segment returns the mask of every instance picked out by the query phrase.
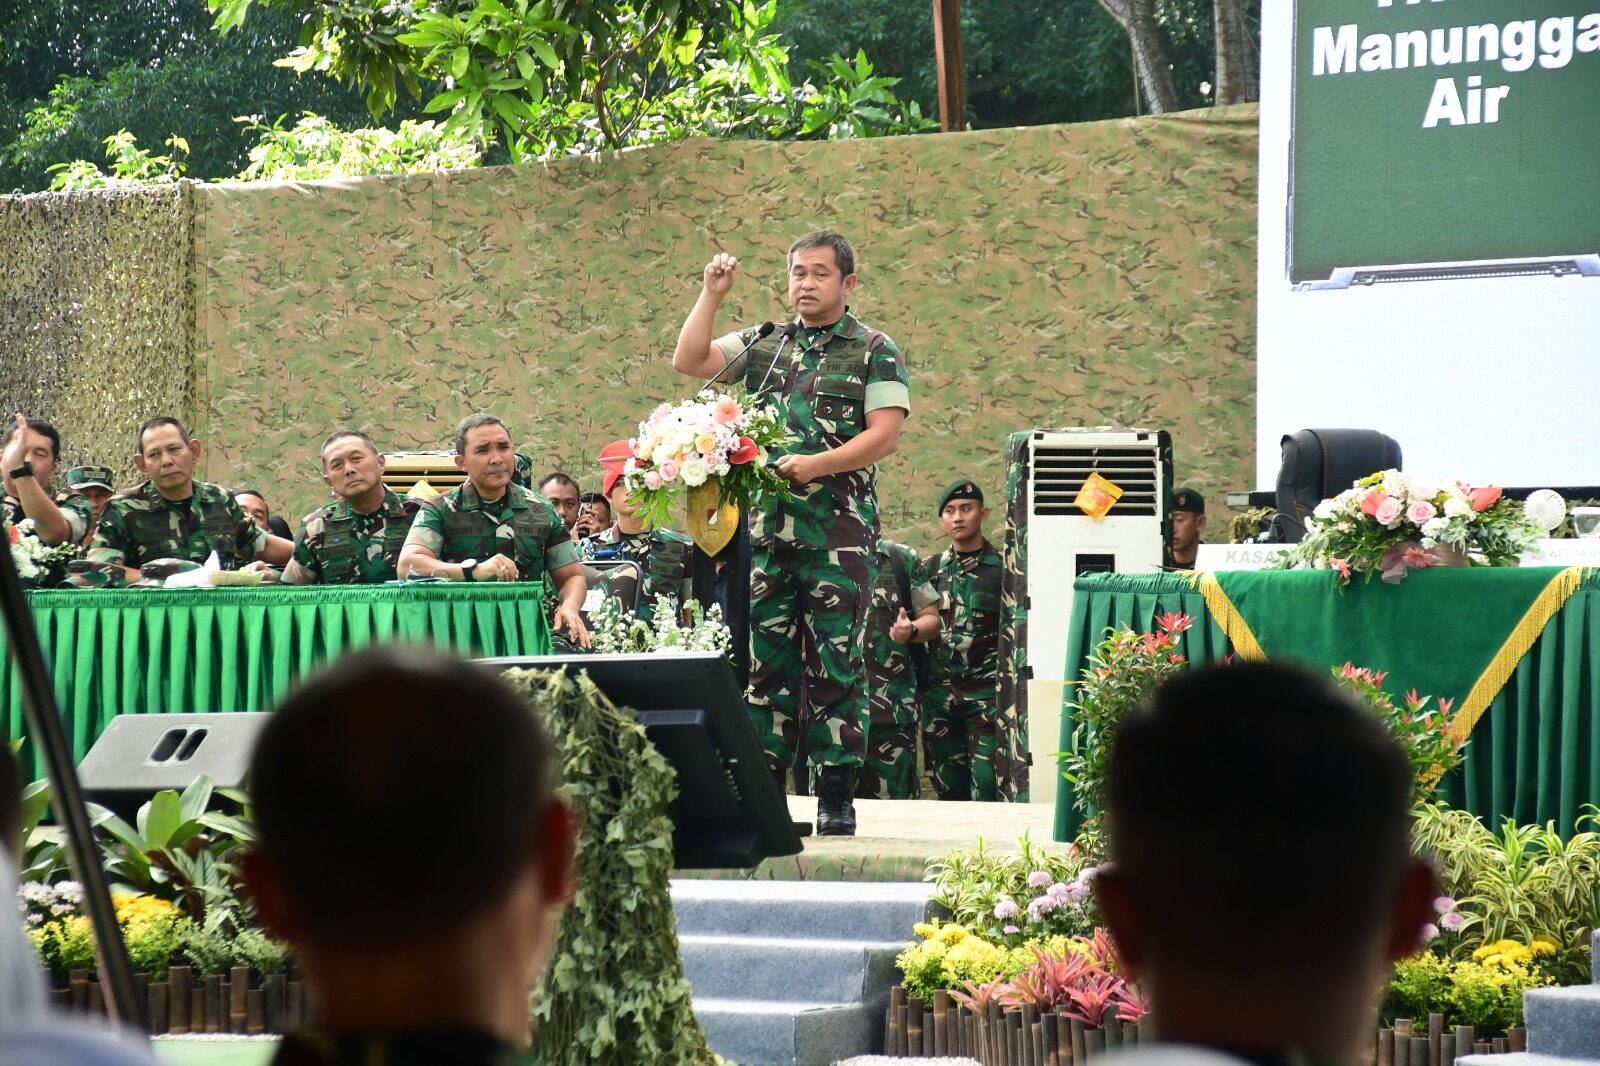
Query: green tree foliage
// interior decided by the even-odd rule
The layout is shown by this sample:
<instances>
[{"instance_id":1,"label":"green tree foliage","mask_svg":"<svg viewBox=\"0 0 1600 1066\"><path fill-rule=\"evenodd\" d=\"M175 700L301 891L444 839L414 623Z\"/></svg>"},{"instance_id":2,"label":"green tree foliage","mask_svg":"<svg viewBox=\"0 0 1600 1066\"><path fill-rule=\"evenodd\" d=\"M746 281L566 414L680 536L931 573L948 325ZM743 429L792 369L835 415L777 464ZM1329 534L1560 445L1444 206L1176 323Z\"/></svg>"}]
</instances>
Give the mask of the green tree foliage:
<instances>
[{"instance_id":1,"label":"green tree foliage","mask_svg":"<svg viewBox=\"0 0 1600 1066\"><path fill-rule=\"evenodd\" d=\"M1096 0L962 0L961 23L969 122L976 128L1097 120L1135 113L1129 41L1125 32ZM937 113L937 90L931 4L886 5L869 0L783 0L772 26L791 46L797 63L866 50L882 73L902 79L900 93L929 113ZM1215 77L1212 0L1156 0L1155 19L1165 47L1179 108L1208 106ZM1260 0L1245 0L1243 6L1258 36Z\"/></svg>"},{"instance_id":2,"label":"green tree foliage","mask_svg":"<svg viewBox=\"0 0 1600 1066\"><path fill-rule=\"evenodd\" d=\"M193 147L187 162L190 176L212 178L234 175L246 165L254 134L233 121L237 116L318 113L341 125L356 125L365 114L359 95L325 78L299 76L270 62L298 45L298 21L289 12L266 12L247 29L224 38L214 32L202 0L41 0L0 6L0 38L8 41L0 62L0 190L36 191L52 183L51 166L69 160L102 158L105 140L125 130L139 143L157 146L175 135ZM407 105L400 117L409 117L417 108Z\"/></svg>"}]
</instances>

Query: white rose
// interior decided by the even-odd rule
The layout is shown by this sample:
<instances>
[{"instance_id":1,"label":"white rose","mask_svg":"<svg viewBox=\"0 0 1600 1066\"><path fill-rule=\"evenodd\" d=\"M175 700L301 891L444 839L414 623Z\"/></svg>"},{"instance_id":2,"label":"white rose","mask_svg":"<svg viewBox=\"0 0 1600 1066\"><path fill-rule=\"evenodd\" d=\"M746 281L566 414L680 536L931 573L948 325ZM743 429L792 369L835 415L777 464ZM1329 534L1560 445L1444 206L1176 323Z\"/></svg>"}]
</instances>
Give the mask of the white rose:
<instances>
[{"instance_id":1,"label":"white rose","mask_svg":"<svg viewBox=\"0 0 1600 1066\"><path fill-rule=\"evenodd\" d=\"M1332 517L1336 508L1336 500L1330 499L1325 499L1314 508L1313 515L1316 519L1326 520Z\"/></svg>"},{"instance_id":2,"label":"white rose","mask_svg":"<svg viewBox=\"0 0 1600 1066\"><path fill-rule=\"evenodd\" d=\"M1424 536L1429 537L1437 537L1439 533L1445 529L1448 524L1448 519L1441 517L1435 517L1424 522L1420 528Z\"/></svg>"},{"instance_id":3,"label":"white rose","mask_svg":"<svg viewBox=\"0 0 1600 1066\"><path fill-rule=\"evenodd\" d=\"M697 457L693 457L686 460L680 468L680 476L684 483L691 487L696 487L705 483L711 472L705 461Z\"/></svg>"},{"instance_id":4,"label":"white rose","mask_svg":"<svg viewBox=\"0 0 1600 1066\"><path fill-rule=\"evenodd\" d=\"M1462 517L1471 514L1471 505L1464 499L1455 495L1451 495L1446 500L1443 506L1443 513L1448 518Z\"/></svg>"}]
</instances>

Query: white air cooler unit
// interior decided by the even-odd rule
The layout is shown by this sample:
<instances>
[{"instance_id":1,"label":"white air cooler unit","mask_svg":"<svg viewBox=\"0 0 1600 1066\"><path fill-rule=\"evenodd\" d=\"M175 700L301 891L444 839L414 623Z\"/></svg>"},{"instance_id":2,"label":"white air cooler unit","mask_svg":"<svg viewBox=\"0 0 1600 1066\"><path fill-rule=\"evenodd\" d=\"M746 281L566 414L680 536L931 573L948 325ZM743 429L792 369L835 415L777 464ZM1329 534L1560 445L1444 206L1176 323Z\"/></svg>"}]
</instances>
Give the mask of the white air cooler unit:
<instances>
[{"instance_id":1,"label":"white air cooler unit","mask_svg":"<svg viewBox=\"0 0 1600 1066\"><path fill-rule=\"evenodd\" d=\"M1172 488L1171 436L1165 431L1101 427L1033 431L1028 457L1026 592L1027 596L1028 736L1032 762L1030 800L1054 803L1056 771L1050 755L1058 750L1067 637L1072 609L1073 583L1080 575L1092 572L1153 572L1161 569L1165 556L1165 524ZM1101 521L1084 514L1074 503L1088 475L1096 472L1122 489L1121 497Z\"/></svg>"}]
</instances>

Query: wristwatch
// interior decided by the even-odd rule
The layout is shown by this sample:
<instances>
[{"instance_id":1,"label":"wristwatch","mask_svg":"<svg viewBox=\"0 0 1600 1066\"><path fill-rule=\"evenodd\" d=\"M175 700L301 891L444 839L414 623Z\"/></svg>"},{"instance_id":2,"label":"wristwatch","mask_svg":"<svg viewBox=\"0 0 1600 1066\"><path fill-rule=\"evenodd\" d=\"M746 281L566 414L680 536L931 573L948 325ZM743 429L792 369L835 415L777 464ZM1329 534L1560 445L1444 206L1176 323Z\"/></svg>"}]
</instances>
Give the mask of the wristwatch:
<instances>
[{"instance_id":1,"label":"wristwatch","mask_svg":"<svg viewBox=\"0 0 1600 1066\"><path fill-rule=\"evenodd\" d=\"M35 471L30 461L24 461L22 465L10 471L8 476L13 479L29 477L35 477Z\"/></svg>"},{"instance_id":2,"label":"wristwatch","mask_svg":"<svg viewBox=\"0 0 1600 1066\"><path fill-rule=\"evenodd\" d=\"M476 579L474 575L474 571L479 562L474 558L470 558L461 562L464 582L474 582Z\"/></svg>"}]
</instances>

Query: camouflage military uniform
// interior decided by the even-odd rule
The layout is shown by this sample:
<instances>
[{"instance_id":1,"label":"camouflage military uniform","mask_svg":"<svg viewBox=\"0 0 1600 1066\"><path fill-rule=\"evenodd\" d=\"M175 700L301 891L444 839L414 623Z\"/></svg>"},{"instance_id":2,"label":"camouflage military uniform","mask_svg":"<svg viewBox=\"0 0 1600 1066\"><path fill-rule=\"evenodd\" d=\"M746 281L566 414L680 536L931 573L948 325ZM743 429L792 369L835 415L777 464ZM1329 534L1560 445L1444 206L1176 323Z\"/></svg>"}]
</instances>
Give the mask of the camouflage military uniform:
<instances>
[{"instance_id":1,"label":"camouflage military uniform","mask_svg":"<svg viewBox=\"0 0 1600 1066\"><path fill-rule=\"evenodd\" d=\"M693 552L693 540L672 530L652 530L635 534L621 534L617 527L613 526L581 541L580 549L584 562L625 559L639 564L642 572L636 616L640 621L653 622L657 595L672 596L682 608L692 597L691 563Z\"/></svg>"},{"instance_id":2,"label":"camouflage military uniform","mask_svg":"<svg viewBox=\"0 0 1600 1066\"><path fill-rule=\"evenodd\" d=\"M402 500L385 487L381 507L369 514L358 514L344 498L305 516L294 538L294 555L283 576L286 584L377 584L397 579L396 565L419 505Z\"/></svg>"},{"instance_id":3,"label":"camouflage military uniform","mask_svg":"<svg viewBox=\"0 0 1600 1066\"><path fill-rule=\"evenodd\" d=\"M799 743L802 689L809 712L808 739L811 764L860 766L865 750L861 728L866 704L862 676L862 634L878 530L875 467L822 477L796 489L796 496L768 501L752 516L751 669L750 711L773 767L792 766ZM895 406L909 411L909 378L901 353L887 335L863 326L847 308L841 320L829 328L804 328L786 345L777 332L759 341L741 360L746 388L769 396L784 410L797 454L813 454L839 447L865 430L868 412ZM753 329L719 338L715 344L730 360L757 335Z\"/></svg>"},{"instance_id":4,"label":"camouflage military uniform","mask_svg":"<svg viewBox=\"0 0 1600 1066\"><path fill-rule=\"evenodd\" d=\"M94 523L92 506L86 497L79 493L66 491L52 497L69 527L67 542L81 545ZM60 584L66 575L67 562L63 560L50 565L34 582L35 588L49 588ZM26 518L19 499L5 494L0 500L5 524L18 525Z\"/></svg>"},{"instance_id":5,"label":"camouflage military uniform","mask_svg":"<svg viewBox=\"0 0 1600 1066\"><path fill-rule=\"evenodd\" d=\"M903 608L911 618L938 600L937 593L921 574L921 562L909 547L884 539L877 546L876 572L865 629L865 682L868 710L865 732L865 763L857 781L856 796L866 798L907 799L920 796L917 750L919 739L919 685L908 645L890 640L889 631ZM910 584L910 602L905 602L897 572L888 559L891 553L900 560Z\"/></svg>"},{"instance_id":6,"label":"camouflage military uniform","mask_svg":"<svg viewBox=\"0 0 1600 1066\"><path fill-rule=\"evenodd\" d=\"M405 544L426 547L440 560L457 563L473 558L481 561L503 553L518 566L520 581L546 581L548 572L579 560L578 547L566 535L561 520L548 500L535 492L513 484L499 501L483 502L470 480L452 490L425 501L415 518Z\"/></svg>"},{"instance_id":7,"label":"camouflage military uniform","mask_svg":"<svg viewBox=\"0 0 1600 1066\"><path fill-rule=\"evenodd\" d=\"M930 691L925 703L923 732L927 770L940 799L998 799L993 761L997 745L996 700L1002 569L1000 555L986 540L979 551L958 554L953 547L925 561L924 573L940 597L942 624L941 636L934 646Z\"/></svg>"},{"instance_id":8,"label":"camouflage military uniform","mask_svg":"<svg viewBox=\"0 0 1600 1066\"><path fill-rule=\"evenodd\" d=\"M174 558L201 563L215 550L223 569L234 569L251 560L266 546L268 534L256 527L225 488L195 480L191 497L180 501L167 500L150 481L118 493L108 501L86 556L91 563L112 563L136 569L153 559Z\"/></svg>"}]
</instances>

